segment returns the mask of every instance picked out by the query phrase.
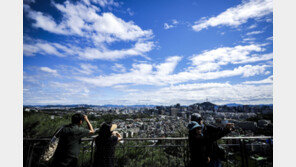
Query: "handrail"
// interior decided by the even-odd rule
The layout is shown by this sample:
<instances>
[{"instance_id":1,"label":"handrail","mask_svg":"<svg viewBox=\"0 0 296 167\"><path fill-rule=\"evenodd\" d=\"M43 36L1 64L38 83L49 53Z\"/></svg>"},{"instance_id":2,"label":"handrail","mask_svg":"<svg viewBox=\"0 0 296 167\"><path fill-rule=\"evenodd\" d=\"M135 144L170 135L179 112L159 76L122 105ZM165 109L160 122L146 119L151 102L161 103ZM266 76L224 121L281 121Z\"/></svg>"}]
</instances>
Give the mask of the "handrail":
<instances>
[{"instance_id":1,"label":"handrail","mask_svg":"<svg viewBox=\"0 0 296 167\"><path fill-rule=\"evenodd\" d=\"M165 148L173 148L173 147L177 148L180 153L180 150L182 155L181 160L183 164L188 164L190 160L188 150L188 141L188 137L158 137L156 138L125 138L121 139L128 144L122 144L118 145L118 149L123 149L124 153L128 149L146 148L151 149L159 148L163 150ZM226 137L222 137L221 140L236 140L236 143L220 144L218 145L223 146L239 146L235 148L240 150L240 154L239 152L241 158L240 162L242 167L248 167L249 161L248 156L248 151L246 146L263 146L263 145L268 147L272 150L273 145L272 142L273 136L230 136ZM35 162L33 154L36 144L42 144L41 141L45 142L49 142L51 138L41 138L37 139L31 138L24 138L23 140L28 147L27 156L25 167L32 167L32 163L41 163L39 162ZM94 140L96 135L87 138L83 138L82 141L88 142L89 144L83 147L82 165L84 161L84 154L86 150L90 149L90 163L94 162L93 161L94 145ZM129 146L128 141L157 141L155 140L162 141L184 141L182 142L176 142L176 144L172 144L172 142L161 142L148 145L142 145L138 144L130 145ZM256 142L255 143L245 142L251 140L258 140L264 140L266 139L270 140L261 144ZM167 159L169 164L171 163L169 153ZM228 167L228 160L226 165ZM181 148L181 150L178 149ZM153 159L153 155L152 156Z\"/></svg>"},{"instance_id":2,"label":"handrail","mask_svg":"<svg viewBox=\"0 0 296 167\"><path fill-rule=\"evenodd\" d=\"M187 137L167 137L165 138L159 137L155 138L124 138L121 140L128 141L137 141L154 140L186 140L189 138ZM223 137L220 139L224 140L239 139L272 139L273 139L273 136L229 136L227 137ZM31 141L48 141L52 138L37 138L39 139L33 138L25 138L22 140ZM97 136L93 136L89 138L83 138L82 141L91 141Z\"/></svg>"}]
</instances>

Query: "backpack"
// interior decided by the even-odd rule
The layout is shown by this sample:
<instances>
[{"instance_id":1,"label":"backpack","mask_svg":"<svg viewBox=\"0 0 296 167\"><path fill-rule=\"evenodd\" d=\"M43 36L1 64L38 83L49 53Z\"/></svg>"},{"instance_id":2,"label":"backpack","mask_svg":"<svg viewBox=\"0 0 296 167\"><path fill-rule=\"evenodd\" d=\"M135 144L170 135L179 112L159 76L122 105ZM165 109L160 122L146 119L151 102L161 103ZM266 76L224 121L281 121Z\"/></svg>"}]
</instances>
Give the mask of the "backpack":
<instances>
[{"instance_id":1,"label":"backpack","mask_svg":"<svg viewBox=\"0 0 296 167\"><path fill-rule=\"evenodd\" d=\"M43 161L48 162L53 156L57 148L59 140L59 138L57 137L59 133L62 129L64 127L62 127L56 131L50 141L48 145L45 149L44 153L41 156L40 160Z\"/></svg>"}]
</instances>

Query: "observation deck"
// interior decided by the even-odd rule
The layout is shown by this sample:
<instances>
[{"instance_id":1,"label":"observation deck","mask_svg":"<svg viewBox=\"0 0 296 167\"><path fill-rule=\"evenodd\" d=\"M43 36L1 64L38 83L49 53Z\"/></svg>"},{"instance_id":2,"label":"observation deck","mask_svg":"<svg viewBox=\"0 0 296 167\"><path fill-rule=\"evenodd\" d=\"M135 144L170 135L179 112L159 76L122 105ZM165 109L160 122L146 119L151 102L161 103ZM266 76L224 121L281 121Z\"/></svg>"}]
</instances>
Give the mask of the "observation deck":
<instances>
[{"instance_id":1,"label":"observation deck","mask_svg":"<svg viewBox=\"0 0 296 167\"><path fill-rule=\"evenodd\" d=\"M121 142L117 144L115 154L115 166L134 167L142 166L149 167L188 167L190 160L188 142L188 137L171 138L167 137L168 138L124 138ZM263 166L272 166L273 154L273 147L272 136L250 136L246 137L224 137L219 140L218 141L219 146L225 150L226 156L226 161L222 164L227 167L234 167L238 166L242 167ZM50 140L49 138L43 138L41 139L24 139L23 142L24 149L23 150L23 161L24 167L45 167L49 164L40 161L40 156ZM78 161L79 167L90 167L93 161L94 149L94 137L90 138L82 138L82 146Z\"/></svg>"}]
</instances>

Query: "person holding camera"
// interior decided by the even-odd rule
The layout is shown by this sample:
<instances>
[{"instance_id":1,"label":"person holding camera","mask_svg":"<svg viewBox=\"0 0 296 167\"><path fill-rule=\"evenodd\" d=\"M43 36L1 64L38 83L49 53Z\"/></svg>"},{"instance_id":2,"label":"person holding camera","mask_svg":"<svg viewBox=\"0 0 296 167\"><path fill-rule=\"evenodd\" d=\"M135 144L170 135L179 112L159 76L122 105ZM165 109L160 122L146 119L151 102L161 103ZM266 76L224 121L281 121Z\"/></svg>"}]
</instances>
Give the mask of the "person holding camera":
<instances>
[{"instance_id":1,"label":"person holding camera","mask_svg":"<svg viewBox=\"0 0 296 167\"><path fill-rule=\"evenodd\" d=\"M79 113L72 115L71 122L71 124L64 126L57 135L58 139L59 137L59 142L56 150L54 154L53 159L51 166L54 167L75 167L77 166L79 151L80 153L81 142L81 138L86 137L94 133L95 132L87 116ZM87 122L88 129L85 128L81 126L85 120L86 124Z\"/></svg>"},{"instance_id":2,"label":"person holding camera","mask_svg":"<svg viewBox=\"0 0 296 167\"><path fill-rule=\"evenodd\" d=\"M95 150L93 167L112 167L114 166L115 152L115 147L118 142L119 141L123 138L121 136L118 132L114 131L117 127L117 125L110 122L106 122L108 123L102 123L98 133L99 133L95 140Z\"/></svg>"},{"instance_id":3,"label":"person holding camera","mask_svg":"<svg viewBox=\"0 0 296 167\"><path fill-rule=\"evenodd\" d=\"M205 124L200 114L196 113L195 113L191 115L191 121L193 121L197 123L197 124L201 126L199 131L198 131L202 139L203 139L205 148L204 148L206 153L208 157L208 164L205 166L214 167L221 167L222 165L221 160L226 160L225 157L225 152L218 146L217 141L219 139L231 132L234 128L234 124L232 123L227 123L224 128L213 126L214 125Z\"/></svg>"}]
</instances>

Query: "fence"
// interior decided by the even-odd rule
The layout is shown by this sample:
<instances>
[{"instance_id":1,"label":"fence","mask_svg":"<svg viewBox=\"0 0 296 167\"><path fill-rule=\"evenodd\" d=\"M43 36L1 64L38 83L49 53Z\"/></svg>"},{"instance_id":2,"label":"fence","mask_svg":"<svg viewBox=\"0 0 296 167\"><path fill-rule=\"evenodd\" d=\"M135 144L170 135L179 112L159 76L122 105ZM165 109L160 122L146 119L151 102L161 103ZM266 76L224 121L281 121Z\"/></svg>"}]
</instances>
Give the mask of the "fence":
<instances>
[{"instance_id":1,"label":"fence","mask_svg":"<svg viewBox=\"0 0 296 167\"><path fill-rule=\"evenodd\" d=\"M115 159L115 166L137 167L136 166L158 167L168 166L172 167L176 166L185 167L189 165L189 157L188 142L187 138L126 138L116 146ZM272 166L272 156L273 150L272 137L268 136L253 136L251 137L224 137L218 141L220 147L223 147L226 153L226 160L222 165L231 167L236 166L248 167L255 166ZM24 139L24 160L23 162L25 167L40 167L47 166L49 164L39 161L42 152L50 139L46 138L44 139ZM94 138L86 138L82 140L82 147L78 163L80 167L90 167L93 161L94 147Z\"/></svg>"}]
</instances>

